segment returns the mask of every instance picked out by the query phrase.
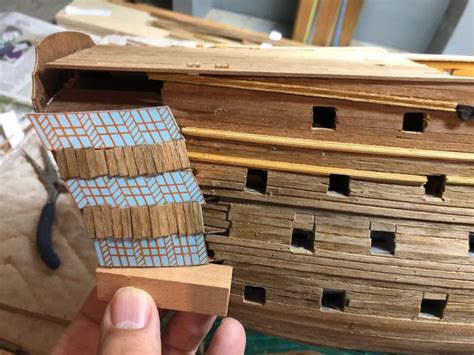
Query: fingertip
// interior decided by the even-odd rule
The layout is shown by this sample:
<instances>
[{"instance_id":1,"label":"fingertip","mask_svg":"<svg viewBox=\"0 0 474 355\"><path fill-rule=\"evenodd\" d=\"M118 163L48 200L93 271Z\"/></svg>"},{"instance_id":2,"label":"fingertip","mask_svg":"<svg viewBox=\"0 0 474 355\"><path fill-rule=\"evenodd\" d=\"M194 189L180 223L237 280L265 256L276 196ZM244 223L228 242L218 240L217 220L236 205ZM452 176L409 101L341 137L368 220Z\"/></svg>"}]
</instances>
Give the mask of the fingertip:
<instances>
[{"instance_id":1,"label":"fingertip","mask_svg":"<svg viewBox=\"0 0 474 355\"><path fill-rule=\"evenodd\" d=\"M219 354L223 354L223 353L231 355L244 354L246 342L246 334L243 325L237 320L228 316L222 320L211 341L211 343L207 352L208 355Z\"/></svg>"},{"instance_id":2,"label":"fingertip","mask_svg":"<svg viewBox=\"0 0 474 355\"><path fill-rule=\"evenodd\" d=\"M227 335L236 339L246 339L246 334L245 329L241 323L237 320L235 318L229 317L225 317L221 322L221 326L225 326L226 328L226 333Z\"/></svg>"}]
</instances>

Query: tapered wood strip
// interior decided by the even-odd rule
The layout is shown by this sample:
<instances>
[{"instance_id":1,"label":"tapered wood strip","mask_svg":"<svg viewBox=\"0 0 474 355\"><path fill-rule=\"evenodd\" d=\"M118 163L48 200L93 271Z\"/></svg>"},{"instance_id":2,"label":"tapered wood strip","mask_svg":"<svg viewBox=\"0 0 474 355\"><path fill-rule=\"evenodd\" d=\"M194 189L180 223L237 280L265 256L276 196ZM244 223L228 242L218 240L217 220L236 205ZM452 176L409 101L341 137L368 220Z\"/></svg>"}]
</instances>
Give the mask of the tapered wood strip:
<instances>
[{"instance_id":1,"label":"tapered wood strip","mask_svg":"<svg viewBox=\"0 0 474 355\"><path fill-rule=\"evenodd\" d=\"M414 97L382 94L359 91L341 90L323 87L294 85L279 83L275 83L251 80L242 80L208 76L196 76L173 74L157 74L149 73L149 78L153 80L161 80L173 82L198 84L207 86L224 87L237 89L279 93L302 96L347 100L349 101L405 107L443 111L450 112L456 112L457 102L451 101L434 100Z\"/></svg>"},{"instance_id":2,"label":"tapered wood strip","mask_svg":"<svg viewBox=\"0 0 474 355\"><path fill-rule=\"evenodd\" d=\"M97 173L99 176L110 175L109 172L106 161L105 152L105 150L99 149L95 149L94 152L95 156L95 160L97 169Z\"/></svg>"},{"instance_id":3,"label":"tapered wood strip","mask_svg":"<svg viewBox=\"0 0 474 355\"><path fill-rule=\"evenodd\" d=\"M293 138L240 132L191 127L183 127L182 132L187 136L199 137L234 141L258 144L271 145L307 149L324 150L375 155L403 157L421 159L431 159L453 161L459 161L474 162L474 153L469 153L431 150L373 145L316 140L309 139Z\"/></svg>"},{"instance_id":4,"label":"tapered wood strip","mask_svg":"<svg viewBox=\"0 0 474 355\"><path fill-rule=\"evenodd\" d=\"M163 204L164 213L167 219L168 225L168 235L171 234L179 233L178 222L176 217L176 213L174 212L173 205L169 204L165 204L164 206Z\"/></svg>"},{"instance_id":5,"label":"tapered wood strip","mask_svg":"<svg viewBox=\"0 0 474 355\"><path fill-rule=\"evenodd\" d=\"M124 234L122 220L121 208L111 208L112 229L113 234L112 232L114 238L123 238Z\"/></svg>"},{"instance_id":6,"label":"tapered wood strip","mask_svg":"<svg viewBox=\"0 0 474 355\"><path fill-rule=\"evenodd\" d=\"M160 233L160 219L159 206L149 206L150 223L151 227L151 237L156 238L164 235Z\"/></svg>"},{"instance_id":7,"label":"tapered wood strip","mask_svg":"<svg viewBox=\"0 0 474 355\"><path fill-rule=\"evenodd\" d=\"M123 238L133 238L132 224L131 219L131 215L130 208L121 208L120 210L122 225Z\"/></svg>"},{"instance_id":8,"label":"tapered wood strip","mask_svg":"<svg viewBox=\"0 0 474 355\"><path fill-rule=\"evenodd\" d=\"M105 225L104 223L102 210L99 206L99 208L93 208L94 227L95 231L95 237L98 238L103 238L107 237L105 230Z\"/></svg>"},{"instance_id":9,"label":"tapered wood strip","mask_svg":"<svg viewBox=\"0 0 474 355\"><path fill-rule=\"evenodd\" d=\"M84 222L90 236L97 238L111 237L118 238L133 238L135 239L166 236L174 234L185 235L204 233L204 228L201 204L192 202L125 208L102 206L88 207L83 209Z\"/></svg>"},{"instance_id":10,"label":"tapered wood strip","mask_svg":"<svg viewBox=\"0 0 474 355\"><path fill-rule=\"evenodd\" d=\"M194 228L194 233L198 234L204 232L204 220L203 216L202 205L197 203L193 203L192 206L194 222L193 226Z\"/></svg>"},{"instance_id":11,"label":"tapered wood strip","mask_svg":"<svg viewBox=\"0 0 474 355\"><path fill-rule=\"evenodd\" d=\"M79 176L78 166L76 157L75 153L75 149L71 148L66 148L65 150L64 148L64 153L66 160L67 164L68 172L71 176L75 177Z\"/></svg>"},{"instance_id":12,"label":"tapered wood strip","mask_svg":"<svg viewBox=\"0 0 474 355\"><path fill-rule=\"evenodd\" d=\"M187 235L187 223L184 208L184 204L182 203L171 204L174 216L175 216L178 228L178 235Z\"/></svg>"},{"instance_id":13,"label":"tapered wood strip","mask_svg":"<svg viewBox=\"0 0 474 355\"><path fill-rule=\"evenodd\" d=\"M95 235L94 219L93 212L93 207L87 207L83 209L82 210L82 215L84 224L89 237L94 239Z\"/></svg>"},{"instance_id":14,"label":"tapered wood strip","mask_svg":"<svg viewBox=\"0 0 474 355\"><path fill-rule=\"evenodd\" d=\"M157 171L166 171L163 150L163 146L161 145L152 145L151 147L153 158Z\"/></svg>"},{"instance_id":15,"label":"tapered wood strip","mask_svg":"<svg viewBox=\"0 0 474 355\"><path fill-rule=\"evenodd\" d=\"M101 211L102 215L102 221L105 237L112 237L114 233L113 232L113 226L112 211L112 207L108 206L100 206Z\"/></svg>"},{"instance_id":16,"label":"tapered wood strip","mask_svg":"<svg viewBox=\"0 0 474 355\"><path fill-rule=\"evenodd\" d=\"M152 236L151 225L149 207L147 206L140 206L142 207L137 207L137 208L139 212L139 220L141 227L141 238L149 238Z\"/></svg>"},{"instance_id":17,"label":"tapered wood strip","mask_svg":"<svg viewBox=\"0 0 474 355\"><path fill-rule=\"evenodd\" d=\"M165 171L171 171L178 170L180 165L180 160L173 142L168 142L170 143L164 144L162 145L163 151L163 158Z\"/></svg>"},{"instance_id":18,"label":"tapered wood strip","mask_svg":"<svg viewBox=\"0 0 474 355\"><path fill-rule=\"evenodd\" d=\"M64 150L59 150L55 152L55 159L58 166L58 170L61 178L67 178L70 176L69 171L67 165L66 156L65 158Z\"/></svg>"},{"instance_id":19,"label":"tapered wood strip","mask_svg":"<svg viewBox=\"0 0 474 355\"><path fill-rule=\"evenodd\" d=\"M185 143L185 142L184 138L183 140L179 140L175 142L176 148L177 151L180 159L181 165L181 169L185 169L190 168L190 163Z\"/></svg>"},{"instance_id":20,"label":"tapered wood strip","mask_svg":"<svg viewBox=\"0 0 474 355\"><path fill-rule=\"evenodd\" d=\"M177 233L177 227L176 223L170 223L168 214L170 209L168 205L165 205L161 206L157 206L158 208L159 226L159 236L164 236L172 234Z\"/></svg>"},{"instance_id":21,"label":"tapered wood strip","mask_svg":"<svg viewBox=\"0 0 474 355\"><path fill-rule=\"evenodd\" d=\"M153 145L144 145L142 146L146 169L148 173L148 174L152 175L161 172L157 170L153 157L152 146Z\"/></svg>"},{"instance_id":22,"label":"tapered wood strip","mask_svg":"<svg viewBox=\"0 0 474 355\"><path fill-rule=\"evenodd\" d=\"M106 149L105 152L105 157L107 166L108 174L108 175L112 176L116 176L119 175L119 172L116 159L115 150L116 149Z\"/></svg>"},{"instance_id":23,"label":"tapered wood strip","mask_svg":"<svg viewBox=\"0 0 474 355\"><path fill-rule=\"evenodd\" d=\"M140 220L140 212L139 208L130 208L130 214L131 218L132 230L133 239L138 239L142 238L142 230Z\"/></svg>"},{"instance_id":24,"label":"tapered wood strip","mask_svg":"<svg viewBox=\"0 0 474 355\"><path fill-rule=\"evenodd\" d=\"M98 172L95 155L94 149L85 149L85 151L87 162L91 177L95 177L99 175Z\"/></svg>"},{"instance_id":25,"label":"tapered wood strip","mask_svg":"<svg viewBox=\"0 0 474 355\"><path fill-rule=\"evenodd\" d=\"M134 155L134 159L137 167L138 173L140 175L150 174L149 173L149 172L146 165L145 159L144 150L142 146L133 146L132 149Z\"/></svg>"},{"instance_id":26,"label":"tapered wood strip","mask_svg":"<svg viewBox=\"0 0 474 355\"><path fill-rule=\"evenodd\" d=\"M118 173L119 176L125 176L129 175L128 167L127 166L124 152L124 148L118 147L113 149L113 153L114 152L117 165Z\"/></svg>"},{"instance_id":27,"label":"tapered wood strip","mask_svg":"<svg viewBox=\"0 0 474 355\"><path fill-rule=\"evenodd\" d=\"M208 264L194 267L171 267L147 269L131 268L98 268L96 272L98 297L102 300L111 300L114 294L119 288L129 286L141 288L149 293L154 299L158 307L169 309L206 314L216 314L222 316L226 316L230 291L232 272L232 267L225 265Z\"/></svg>"},{"instance_id":28,"label":"tapered wood strip","mask_svg":"<svg viewBox=\"0 0 474 355\"><path fill-rule=\"evenodd\" d=\"M127 146L123 148L123 149L125 160L128 172L128 176L133 177L139 176L138 175L138 169L136 164L135 157L133 152L133 148L131 146Z\"/></svg>"},{"instance_id":29,"label":"tapered wood strip","mask_svg":"<svg viewBox=\"0 0 474 355\"><path fill-rule=\"evenodd\" d=\"M86 179L91 177L91 175L87 161L87 159L85 149L76 149L75 152L79 177ZM73 177L75 176L71 176L69 177Z\"/></svg>"}]
</instances>

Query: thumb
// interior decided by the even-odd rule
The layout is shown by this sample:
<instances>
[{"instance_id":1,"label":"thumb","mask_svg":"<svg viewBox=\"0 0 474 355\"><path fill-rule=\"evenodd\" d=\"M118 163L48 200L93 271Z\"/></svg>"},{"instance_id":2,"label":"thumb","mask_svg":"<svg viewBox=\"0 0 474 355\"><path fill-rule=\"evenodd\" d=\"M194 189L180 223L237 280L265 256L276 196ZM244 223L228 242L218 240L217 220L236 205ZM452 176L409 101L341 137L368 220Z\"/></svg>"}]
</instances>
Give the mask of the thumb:
<instances>
[{"instance_id":1,"label":"thumb","mask_svg":"<svg viewBox=\"0 0 474 355\"><path fill-rule=\"evenodd\" d=\"M151 296L146 292L136 288L126 287L118 290L107 307L104 316L101 327L101 335L98 353L103 355L120 354L161 354L160 325L160 321L158 311L155 303Z\"/></svg>"}]
</instances>

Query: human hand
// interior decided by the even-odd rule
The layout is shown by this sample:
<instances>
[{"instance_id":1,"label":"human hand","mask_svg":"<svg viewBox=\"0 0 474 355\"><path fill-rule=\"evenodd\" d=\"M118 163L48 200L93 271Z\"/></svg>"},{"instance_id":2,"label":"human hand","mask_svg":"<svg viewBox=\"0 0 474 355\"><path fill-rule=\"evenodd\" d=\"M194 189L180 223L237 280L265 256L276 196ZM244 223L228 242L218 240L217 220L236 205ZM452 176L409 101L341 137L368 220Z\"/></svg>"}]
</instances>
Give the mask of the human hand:
<instances>
[{"instance_id":1,"label":"human hand","mask_svg":"<svg viewBox=\"0 0 474 355\"><path fill-rule=\"evenodd\" d=\"M215 316L211 316L184 312L177 312L170 320L164 333L160 334L160 314L165 314L162 310L158 311L155 303L149 294L142 290L129 287L119 289L109 304L97 300L96 290L94 289L71 324L59 340L52 351L53 355L93 354L97 353L102 355L121 354L195 354L200 344L214 323ZM214 334L206 354L212 355L217 354L235 355L244 353L245 345L245 332L243 327L237 320L230 318L225 318Z\"/></svg>"}]
</instances>

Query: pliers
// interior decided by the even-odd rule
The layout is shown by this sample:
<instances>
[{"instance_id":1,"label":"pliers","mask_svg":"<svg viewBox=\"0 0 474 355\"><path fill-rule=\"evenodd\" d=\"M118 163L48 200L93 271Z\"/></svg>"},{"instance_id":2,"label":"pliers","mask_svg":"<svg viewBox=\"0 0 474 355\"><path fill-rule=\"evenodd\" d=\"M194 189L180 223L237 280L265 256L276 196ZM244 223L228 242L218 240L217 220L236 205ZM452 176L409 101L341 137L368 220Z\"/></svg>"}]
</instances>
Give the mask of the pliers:
<instances>
[{"instance_id":1,"label":"pliers","mask_svg":"<svg viewBox=\"0 0 474 355\"><path fill-rule=\"evenodd\" d=\"M24 156L34 169L40 181L42 182L46 189L48 194L48 200L42 209L36 231L36 242L38 250L42 259L49 268L56 269L60 266L60 261L53 248L52 241L52 226L54 221L55 211L55 203L60 193L67 191L59 176L54 164L51 160L46 149L41 145L41 153L45 168L44 169L23 149L23 153Z\"/></svg>"}]
</instances>

